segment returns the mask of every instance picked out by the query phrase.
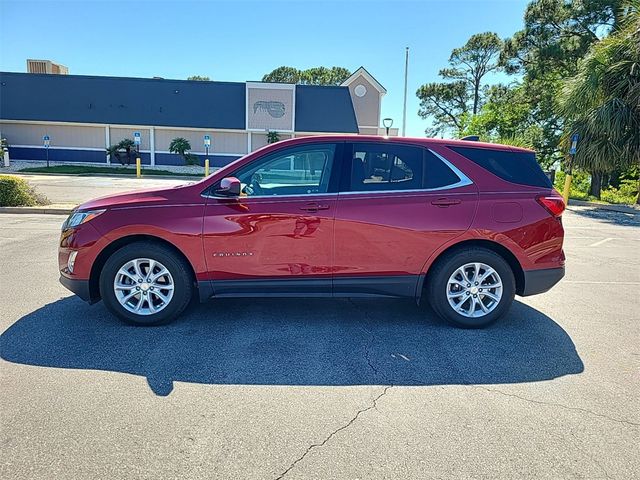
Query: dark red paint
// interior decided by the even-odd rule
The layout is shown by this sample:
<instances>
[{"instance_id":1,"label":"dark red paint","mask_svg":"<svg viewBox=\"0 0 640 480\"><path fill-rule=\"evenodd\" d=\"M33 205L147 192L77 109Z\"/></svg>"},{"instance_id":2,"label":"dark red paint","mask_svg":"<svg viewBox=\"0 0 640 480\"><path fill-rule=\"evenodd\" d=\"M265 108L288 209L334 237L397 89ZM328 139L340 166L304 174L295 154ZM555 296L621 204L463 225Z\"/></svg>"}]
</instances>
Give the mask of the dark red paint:
<instances>
[{"instance_id":1,"label":"dark red paint","mask_svg":"<svg viewBox=\"0 0 640 480\"><path fill-rule=\"evenodd\" d=\"M562 199L555 190L513 184L497 177L445 146L459 144L477 148L510 149L515 147L450 140L369 137L364 136L302 137L269 145L238 160L199 182L173 188L139 191L96 199L79 206L80 210L106 209L105 213L76 228L63 232L59 252L59 264L62 275L76 279L90 279L97 256L115 242L141 235L159 238L177 247L188 259L198 281L227 279L407 275L426 274L435 259L448 248L463 241L484 240L498 243L514 254L524 271L564 266L562 222L557 214L563 208ZM201 194L206 188L225 177L232 176L236 169L263 155L284 147L310 143L343 141L400 143L428 147L453 163L473 181L472 185L441 191L389 192L349 194L330 193L311 197L235 198L207 198ZM78 250L73 276L66 269L70 250ZM244 256L224 256L230 252L251 252Z\"/></svg>"}]
</instances>

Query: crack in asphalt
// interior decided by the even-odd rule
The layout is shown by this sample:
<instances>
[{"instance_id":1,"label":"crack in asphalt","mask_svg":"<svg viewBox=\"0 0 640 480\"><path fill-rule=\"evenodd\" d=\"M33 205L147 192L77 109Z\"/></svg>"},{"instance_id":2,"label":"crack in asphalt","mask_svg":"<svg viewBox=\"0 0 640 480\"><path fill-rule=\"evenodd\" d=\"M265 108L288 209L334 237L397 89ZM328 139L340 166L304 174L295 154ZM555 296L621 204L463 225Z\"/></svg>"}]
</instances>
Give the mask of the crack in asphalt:
<instances>
[{"instance_id":1,"label":"crack in asphalt","mask_svg":"<svg viewBox=\"0 0 640 480\"><path fill-rule=\"evenodd\" d=\"M372 404L365 408L357 411L357 412L349 421L349 422L333 431L321 442L310 445L303 454L292 463L291 463L289 467L275 479L279 480L285 477L288 473L290 471L310 453L313 449L322 447L337 434L351 426L358 418L362 414L373 409L377 409L377 402L387 393L389 389L393 387L392 385L387 385L379 395L375 397Z\"/></svg>"},{"instance_id":2,"label":"crack in asphalt","mask_svg":"<svg viewBox=\"0 0 640 480\"><path fill-rule=\"evenodd\" d=\"M275 479L279 480L283 478L314 449L323 447L328 442L338 433L348 428L358 419L361 414L373 409L377 410L377 402L395 385L389 383L385 386L382 392L374 398L372 404L364 408L357 411L356 413L347 423L332 431L322 442L311 444L302 455L289 465L290 466ZM378 376L378 371L371 360L370 351L372 345L375 337L367 328L361 326L362 330L368 334L370 338L364 345L364 353L366 362L373 372L375 376ZM361 308L349 297L348 302L366 318L364 319L369 319L369 314L365 309Z\"/></svg>"},{"instance_id":3,"label":"crack in asphalt","mask_svg":"<svg viewBox=\"0 0 640 480\"><path fill-rule=\"evenodd\" d=\"M505 396L512 397L531 403L548 406L557 407L565 409L589 414L612 421L618 423L630 426L639 427L640 423L619 419L584 408L578 407L573 407L553 402L547 402L528 398L515 394L509 393L496 389L492 389L484 386L468 384L469 386L487 391L488 392L497 393Z\"/></svg>"}]
</instances>

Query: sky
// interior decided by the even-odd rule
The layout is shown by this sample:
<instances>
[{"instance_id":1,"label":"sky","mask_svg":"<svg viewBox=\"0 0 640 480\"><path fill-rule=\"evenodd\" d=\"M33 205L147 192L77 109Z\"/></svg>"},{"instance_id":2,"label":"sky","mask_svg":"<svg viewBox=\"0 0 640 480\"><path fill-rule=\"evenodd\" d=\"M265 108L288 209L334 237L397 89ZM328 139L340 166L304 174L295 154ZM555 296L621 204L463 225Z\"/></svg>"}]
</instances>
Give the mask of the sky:
<instances>
[{"instance_id":1,"label":"sky","mask_svg":"<svg viewBox=\"0 0 640 480\"><path fill-rule=\"evenodd\" d=\"M26 72L26 58L49 59L67 66L71 74L185 79L191 75L205 75L220 81L259 81L263 75L282 65L304 69L316 66L343 66L353 71L363 65L388 91L382 102L382 118L391 117L395 126L401 128L403 103L405 47L410 48L406 134L410 136L422 136L429 123L418 116L419 102L415 94L420 85L438 80L438 70L445 67L452 49L463 45L472 34L492 30L505 39L522 27L522 19L527 0L424 0L420 1L344 0L340 2L301 0L275 1L191 1L141 0L133 1L89 0L75 1L53 0L0 0L0 71Z\"/></svg>"}]
</instances>

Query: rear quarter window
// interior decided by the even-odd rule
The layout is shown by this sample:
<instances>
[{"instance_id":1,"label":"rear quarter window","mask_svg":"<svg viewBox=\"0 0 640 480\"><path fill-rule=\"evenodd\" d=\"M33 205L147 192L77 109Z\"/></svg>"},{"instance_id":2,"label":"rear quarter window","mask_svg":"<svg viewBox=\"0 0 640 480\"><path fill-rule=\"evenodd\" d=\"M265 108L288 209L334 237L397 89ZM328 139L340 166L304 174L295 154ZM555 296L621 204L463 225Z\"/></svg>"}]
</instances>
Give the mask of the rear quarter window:
<instances>
[{"instance_id":1,"label":"rear quarter window","mask_svg":"<svg viewBox=\"0 0 640 480\"><path fill-rule=\"evenodd\" d=\"M518 184L547 188L551 188L552 184L539 165L536 160L535 153L529 152L498 150L466 147L450 146L450 149L470 160L497 176L507 181Z\"/></svg>"}]
</instances>

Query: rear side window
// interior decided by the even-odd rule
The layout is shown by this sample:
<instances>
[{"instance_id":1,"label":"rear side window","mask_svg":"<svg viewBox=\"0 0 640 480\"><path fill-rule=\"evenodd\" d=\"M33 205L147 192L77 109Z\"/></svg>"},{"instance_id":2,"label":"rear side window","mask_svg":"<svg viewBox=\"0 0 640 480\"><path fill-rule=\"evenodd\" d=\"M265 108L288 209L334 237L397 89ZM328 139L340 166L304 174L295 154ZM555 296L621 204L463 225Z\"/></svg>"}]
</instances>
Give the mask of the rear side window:
<instances>
[{"instance_id":1,"label":"rear side window","mask_svg":"<svg viewBox=\"0 0 640 480\"><path fill-rule=\"evenodd\" d=\"M351 180L350 191L410 190L422 188L423 164L422 149L414 147L398 145L366 144L354 144L351 168Z\"/></svg>"},{"instance_id":2,"label":"rear side window","mask_svg":"<svg viewBox=\"0 0 640 480\"><path fill-rule=\"evenodd\" d=\"M459 183L461 179L449 167L430 151L421 147L395 144L357 143L352 145L352 156L349 171L349 179L343 185L344 189L354 192L406 190L416 190L440 188Z\"/></svg>"},{"instance_id":3,"label":"rear side window","mask_svg":"<svg viewBox=\"0 0 640 480\"><path fill-rule=\"evenodd\" d=\"M531 152L522 152L450 146L450 149L472 161L497 176L510 182L525 185L548 188L552 187L551 182L542 170L536 160L535 153Z\"/></svg>"},{"instance_id":4,"label":"rear side window","mask_svg":"<svg viewBox=\"0 0 640 480\"><path fill-rule=\"evenodd\" d=\"M450 168L430 151L426 150L425 153L426 167L424 187L429 189L434 188L441 188L458 183L461 179Z\"/></svg>"}]
</instances>

